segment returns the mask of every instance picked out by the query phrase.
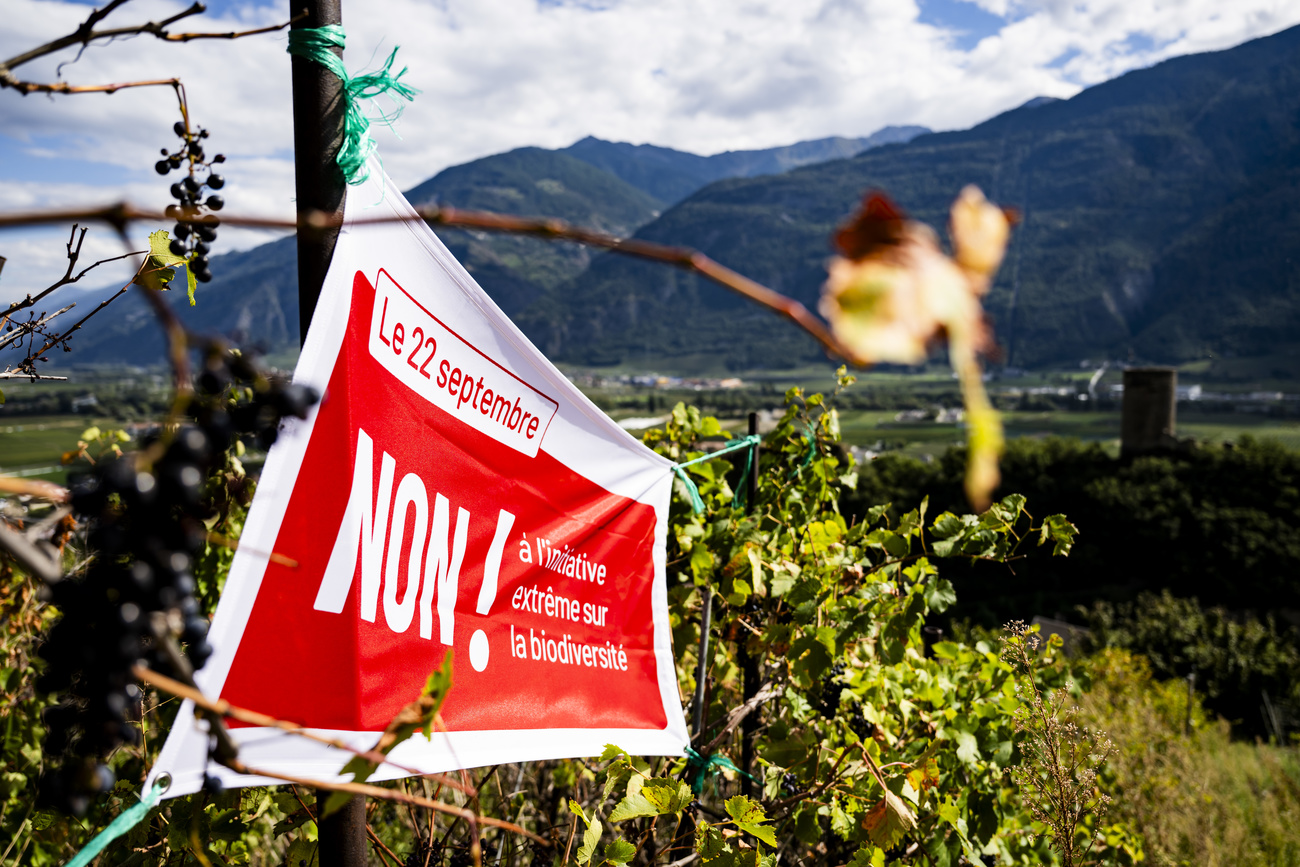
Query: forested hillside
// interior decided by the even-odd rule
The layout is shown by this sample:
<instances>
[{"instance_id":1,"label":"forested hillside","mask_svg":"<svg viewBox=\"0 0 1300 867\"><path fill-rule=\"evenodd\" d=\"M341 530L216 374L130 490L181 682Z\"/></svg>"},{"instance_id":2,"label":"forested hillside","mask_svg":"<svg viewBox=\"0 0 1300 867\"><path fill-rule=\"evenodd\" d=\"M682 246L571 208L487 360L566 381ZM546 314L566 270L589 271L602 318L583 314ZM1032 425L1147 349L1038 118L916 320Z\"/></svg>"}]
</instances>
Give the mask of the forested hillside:
<instances>
[{"instance_id":1,"label":"forested hillside","mask_svg":"<svg viewBox=\"0 0 1300 867\"><path fill-rule=\"evenodd\" d=\"M566 219L618 234L697 247L722 262L813 307L824 278L829 236L867 189L884 189L907 211L939 227L954 196L967 183L979 184L995 201L1017 208L1023 220L986 305L1008 364L1021 367L1094 359L1176 362L1213 355L1258 355L1300 348L1300 151L1300 27L1226 51L1178 58L1086 90L1068 101L1038 99L968 130L924 135L893 145L918 130L889 128L868 139L828 139L779 148L701 157L672 150L585 139L559 152L528 147L448 169L410 191L411 201ZM563 361L593 365L633 362L665 370L720 363L736 369L791 366L821 355L809 340L777 318L685 272L570 245L488 235L439 231L484 287L549 355ZM230 331L274 349L296 345L292 246L281 243L212 260L216 279L199 290L199 307L181 312L200 331ZM124 317L96 319L81 340L77 360L160 360L161 341L139 307ZM781 170L865 147L858 155ZM677 201L680 196L717 176L727 176Z\"/></svg>"},{"instance_id":2,"label":"forested hillside","mask_svg":"<svg viewBox=\"0 0 1300 867\"><path fill-rule=\"evenodd\" d=\"M822 282L829 235L866 189L883 188L907 210L938 227L954 195L967 183L979 184L995 201L1017 208L1024 219L987 305L1011 364L1024 366L1084 358L1111 357L1174 361L1217 353L1265 352L1295 343L1300 312L1300 214L1290 205L1300 192L1300 28L1221 52L1178 58L1089 89L1067 101L1036 101L968 130L933 135L779 175L717 182L685 200L637 233L648 240L696 244L710 255L811 306ZM779 322L693 276L604 255L559 295L566 303L537 306L527 325L543 345L573 362L608 363L643 355L688 356L706 344L738 367L816 357L816 348Z\"/></svg>"},{"instance_id":3,"label":"forested hillside","mask_svg":"<svg viewBox=\"0 0 1300 867\"><path fill-rule=\"evenodd\" d=\"M865 138L828 138L781 147L704 156L655 146L610 142L588 137L561 151L527 147L450 167L405 193L415 206L437 204L538 217L554 217L616 235L629 235L675 201L719 178L774 172L857 153L883 144L908 140L929 131L922 127L887 127ZM233 334L273 351L297 346L296 248L289 242L276 242L248 251L218 255L213 261L214 281L200 285L196 309L174 298L173 305L185 323L199 332ZM555 244L527 238L439 229L439 236L507 313L518 318L529 305L544 310L551 301L546 294L577 277L591 262L590 250L573 244ZM153 319L141 300L131 297L117 301L117 319L97 318L79 336L75 362L156 363L163 359L162 340ZM89 308L117 289L87 293L80 304Z\"/></svg>"}]
</instances>

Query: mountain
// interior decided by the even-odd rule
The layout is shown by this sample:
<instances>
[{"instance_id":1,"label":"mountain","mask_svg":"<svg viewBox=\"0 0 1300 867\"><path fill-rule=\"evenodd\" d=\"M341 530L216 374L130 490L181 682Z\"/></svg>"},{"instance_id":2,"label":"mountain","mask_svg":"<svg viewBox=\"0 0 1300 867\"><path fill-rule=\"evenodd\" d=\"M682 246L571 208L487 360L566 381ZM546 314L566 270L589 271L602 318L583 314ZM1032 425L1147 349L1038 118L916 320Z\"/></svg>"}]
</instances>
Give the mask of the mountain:
<instances>
[{"instance_id":1,"label":"mountain","mask_svg":"<svg viewBox=\"0 0 1300 867\"><path fill-rule=\"evenodd\" d=\"M626 235L657 217L664 203L612 174L564 152L529 147L494 155L447 169L405 194L414 206L442 204L461 208L556 218L612 234ZM509 315L515 315L550 289L580 273L590 264L590 249L579 245L552 243L527 237L437 229L440 238Z\"/></svg>"},{"instance_id":2,"label":"mountain","mask_svg":"<svg viewBox=\"0 0 1300 867\"><path fill-rule=\"evenodd\" d=\"M172 308L186 326L197 333L226 335L242 345L273 351L298 347L298 310L296 264L296 240L290 236L247 251L229 253L212 257L213 282L198 285L195 307L187 304L183 273L172 284L181 287L169 293ZM54 362L150 365L165 362L165 342L157 317L134 288L86 324L71 340L72 352ZM116 289L68 293L62 303L75 300L78 310L90 310Z\"/></svg>"},{"instance_id":3,"label":"mountain","mask_svg":"<svg viewBox=\"0 0 1300 867\"><path fill-rule=\"evenodd\" d=\"M801 142L789 146L747 151L730 151L710 156L702 156L657 146L605 141L588 136L562 151L608 172L668 204L674 204L707 184L726 178L776 174L810 164L852 156L874 147L908 141L931 130L918 126L888 126L867 137L855 138L834 137Z\"/></svg>"},{"instance_id":4,"label":"mountain","mask_svg":"<svg viewBox=\"0 0 1300 867\"><path fill-rule=\"evenodd\" d=\"M705 157L659 148L586 139L560 151L525 148L449 169L409 192L412 200L561 217L654 241L695 246L722 262L814 308L830 250L828 238L868 189L885 189L909 214L941 228L949 204L965 184L978 183L993 200L1016 208L1023 217L986 305L1008 362L1022 368L1105 357L1172 363L1210 355L1255 355L1300 349L1300 132L1300 27L1224 51L1176 58L1085 90L1069 100L1036 99L967 130L925 135L773 174L745 175L858 146L841 139ZM816 346L786 322L683 270L574 247L471 233L443 234L485 287L548 355L584 364L639 363L665 370L723 364L736 368L792 366L821 356ZM200 331L238 330L273 349L294 345L296 309L290 241L267 247L214 260L215 281L200 288L200 307L182 312ZM82 361L161 358L156 328L143 311L124 306L123 316L93 319L73 356ZM720 166L732 174L677 198Z\"/></svg>"},{"instance_id":5,"label":"mountain","mask_svg":"<svg viewBox=\"0 0 1300 867\"><path fill-rule=\"evenodd\" d=\"M979 184L993 200L1017 208L1024 218L986 305L1011 363L1026 367L1092 356L1178 361L1217 353L1255 354L1300 344L1300 179L1300 27L1224 51L1177 58L1087 89L1070 100L1035 100L968 130L930 135L776 175L718 181L688 197L636 232L640 239L696 246L719 261L813 307L822 281L830 234L868 189L885 189L907 212L938 227L946 222L946 207L966 183ZM603 364L653 357L664 368L706 354L736 367L786 365L820 355L814 345L782 321L690 273L604 253L574 281L523 314L524 328L549 352L567 361Z\"/></svg>"},{"instance_id":6,"label":"mountain","mask_svg":"<svg viewBox=\"0 0 1300 867\"><path fill-rule=\"evenodd\" d=\"M404 194L416 206L439 203L470 209L559 218L616 235L627 235L656 218L669 201L622 175L634 178L672 177L676 196L689 194L715 178L807 163L824 155L828 158L918 134L920 127L890 127L861 139L833 138L758 151L744 151L705 157L665 148L627 145L587 138L564 150L522 148L448 168ZM178 314L188 326L199 332L228 334L273 351L297 346L296 248L290 238L250 250L213 257L214 280L197 288L198 306L191 308L179 297L173 299ZM588 247L489 233L437 229L439 236L509 316L519 316L531 306L534 318L556 303L547 293L569 283L591 263ZM164 358L163 340L149 309L131 294L86 325L76 339L77 351L65 360L80 362L156 363ZM111 291L73 292L79 307L90 308ZM655 167L671 157L691 169L658 171ZM605 168L616 161L619 172Z\"/></svg>"}]
</instances>

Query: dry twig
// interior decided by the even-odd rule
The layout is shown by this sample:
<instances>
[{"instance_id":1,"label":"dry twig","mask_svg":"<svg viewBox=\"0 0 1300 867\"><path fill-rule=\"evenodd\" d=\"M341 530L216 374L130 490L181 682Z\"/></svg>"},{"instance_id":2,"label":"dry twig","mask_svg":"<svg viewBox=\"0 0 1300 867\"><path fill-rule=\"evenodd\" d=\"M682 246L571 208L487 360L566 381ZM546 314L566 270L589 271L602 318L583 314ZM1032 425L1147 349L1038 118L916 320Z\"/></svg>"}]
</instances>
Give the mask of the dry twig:
<instances>
[{"instance_id":1,"label":"dry twig","mask_svg":"<svg viewBox=\"0 0 1300 867\"><path fill-rule=\"evenodd\" d=\"M223 699L211 700L196 689L143 666L135 666L132 673L135 677L168 693L192 701L197 706L217 715L260 727L273 728L345 751L380 764L389 764L407 773L427 778L473 797L476 793L475 789L441 774L428 774L393 762L389 756L373 750L357 748L340 740L319 735L298 724L281 720L233 705Z\"/></svg>"},{"instance_id":2,"label":"dry twig","mask_svg":"<svg viewBox=\"0 0 1300 867\"><path fill-rule=\"evenodd\" d=\"M65 82L41 83L20 80L12 71L26 63L76 45L81 45L77 58L94 41L142 35L150 35L167 42L186 42L199 39L219 39L230 40L285 29L307 13L305 12L282 24L249 30L217 33L208 32L170 33L168 28L180 20L206 11L206 7L198 2L165 20L115 28L96 30L96 25L130 0L113 0L101 9L93 10L86 20L73 32L0 62L0 88L12 88L25 95L35 92L71 94L97 92L110 94L128 88L167 85L180 88L180 80L176 78L148 80L99 85L71 85Z\"/></svg>"}]
</instances>

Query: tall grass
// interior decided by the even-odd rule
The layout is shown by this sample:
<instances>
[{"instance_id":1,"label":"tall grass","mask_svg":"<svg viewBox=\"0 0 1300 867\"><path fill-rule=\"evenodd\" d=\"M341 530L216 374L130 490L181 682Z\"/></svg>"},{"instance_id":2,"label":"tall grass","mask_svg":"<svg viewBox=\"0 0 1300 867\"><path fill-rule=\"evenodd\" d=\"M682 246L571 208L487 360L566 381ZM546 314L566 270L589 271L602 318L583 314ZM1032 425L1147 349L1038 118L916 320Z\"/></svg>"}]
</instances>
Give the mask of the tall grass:
<instances>
[{"instance_id":1,"label":"tall grass","mask_svg":"<svg viewBox=\"0 0 1300 867\"><path fill-rule=\"evenodd\" d=\"M1123 650L1111 649L1099 652L1092 660L1092 688L1080 699L1080 720L1107 732L1116 747L1102 776L1102 785L1113 797L1107 821L1122 821L1142 835L1147 864L1246 867L1250 865L1300 865L1300 757L1295 748L1231 740L1228 722L1209 719L1194 696L1191 703L1190 731L1185 733L1188 711L1187 685L1182 681L1157 681L1145 659Z\"/></svg>"}]
</instances>

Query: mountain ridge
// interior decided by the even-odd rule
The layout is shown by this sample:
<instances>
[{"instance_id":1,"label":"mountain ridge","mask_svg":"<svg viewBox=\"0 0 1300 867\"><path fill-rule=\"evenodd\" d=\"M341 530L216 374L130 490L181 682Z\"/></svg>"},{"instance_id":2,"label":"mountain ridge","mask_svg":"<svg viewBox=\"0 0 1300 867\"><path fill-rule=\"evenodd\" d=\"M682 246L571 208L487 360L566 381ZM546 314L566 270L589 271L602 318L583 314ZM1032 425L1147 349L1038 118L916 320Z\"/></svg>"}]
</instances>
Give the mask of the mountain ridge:
<instances>
[{"instance_id":1,"label":"mountain ridge","mask_svg":"<svg viewBox=\"0 0 1300 867\"><path fill-rule=\"evenodd\" d=\"M936 227L945 224L947 207L963 186L974 182L999 203L1015 207L1024 216L986 305L1011 364L1034 366L1101 357L1180 361L1225 351L1244 353L1295 344L1300 312L1300 217L1284 203L1300 194L1300 27L1225 51L1180 57L1089 88L1072 99L1013 109L966 130L943 132L773 176L719 181L692 195L637 232L638 239L697 245L704 253L811 307L816 305L831 233L867 189L885 189L908 213ZM758 361L787 366L821 356L813 343L775 318L691 274L604 255L563 290L569 309L583 315L559 320L552 305L539 304L524 314L530 334L555 357L575 363L611 364L657 350L661 358L688 358L708 345L733 368L746 368Z\"/></svg>"},{"instance_id":2,"label":"mountain ridge","mask_svg":"<svg viewBox=\"0 0 1300 867\"><path fill-rule=\"evenodd\" d=\"M1032 100L965 130L930 133L774 174L718 179L674 201L646 190L647 182L625 166L622 177L592 160L642 159L641 168L676 159L685 168L663 176L674 183L710 159L664 148L584 139L558 151L525 148L448 169L410 191L450 204L573 218L648 240L690 245L812 308L816 304L831 234L869 188L885 189L912 217L942 227L952 198L969 182L1024 216L985 304L1008 363L1030 368L1097 357L1172 363L1217 353L1258 354L1300 344L1300 185L1300 26L1220 52L1184 56L1090 87L1069 100ZM668 371L706 356L734 369L796 365L822 356L813 342L778 318L687 272L573 246L437 230L487 290L545 352L560 361L588 365L643 362ZM213 331L249 322L248 338L277 347L290 338L273 322L297 320L291 259L258 250L214 259L215 282L201 288L199 312L180 311ZM115 325L116 345L103 344L103 359L161 354ZM278 270L273 305L265 270ZM95 341L83 338L82 361Z\"/></svg>"}]
</instances>

